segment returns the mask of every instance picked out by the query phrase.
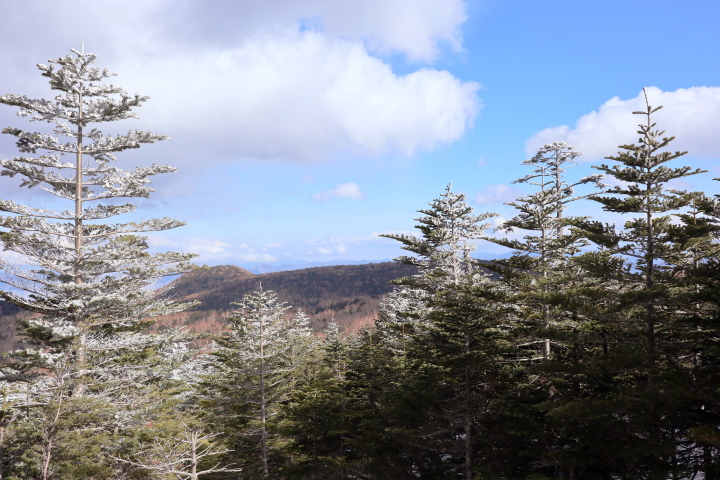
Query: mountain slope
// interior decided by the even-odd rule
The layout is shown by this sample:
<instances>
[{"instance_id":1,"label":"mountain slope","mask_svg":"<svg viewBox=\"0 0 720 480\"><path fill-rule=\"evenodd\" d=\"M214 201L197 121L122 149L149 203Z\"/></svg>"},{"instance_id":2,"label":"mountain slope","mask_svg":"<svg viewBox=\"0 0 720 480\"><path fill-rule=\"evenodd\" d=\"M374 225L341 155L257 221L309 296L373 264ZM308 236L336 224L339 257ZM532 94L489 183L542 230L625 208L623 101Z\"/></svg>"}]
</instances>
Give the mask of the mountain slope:
<instances>
[{"instance_id":1,"label":"mountain slope","mask_svg":"<svg viewBox=\"0 0 720 480\"><path fill-rule=\"evenodd\" d=\"M261 288L277 292L280 301L292 306L293 311L301 309L309 316L315 329L320 330L333 319L343 327L353 330L362 325L374 321L377 309L383 295L391 291L392 287L388 282L394 279L415 274L416 268L391 262L385 263L320 267L255 275L241 267L223 266L202 269L182 276L169 285L169 293L178 301L198 300L203 303L193 311L160 320L161 324L189 324L196 330L216 331L226 312L233 309L232 303L241 301L243 296Z\"/></svg>"},{"instance_id":2,"label":"mountain slope","mask_svg":"<svg viewBox=\"0 0 720 480\"><path fill-rule=\"evenodd\" d=\"M158 318L157 327L187 326L193 331L205 333L216 332L222 328L228 314L234 307L231 303L241 301L243 296L259 289L272 290L278 294L279 301L287 303L293 312L301 309L309 316L314 329L319 332L334 319L345 331L352 332L363 326L374 322L382 296L392 290L391 280L417 273L415 267L389 262L381 263L319 267L291 271L256 274L237 266L220 266L205 268L183 275L166 287L167 294L179 302L195 300L202 302L198 307L191 311ZM0 353L17 347L14 325L17 318L26 318L33 315L5 302L0 302Z\"/></svg>"}]
</instances>

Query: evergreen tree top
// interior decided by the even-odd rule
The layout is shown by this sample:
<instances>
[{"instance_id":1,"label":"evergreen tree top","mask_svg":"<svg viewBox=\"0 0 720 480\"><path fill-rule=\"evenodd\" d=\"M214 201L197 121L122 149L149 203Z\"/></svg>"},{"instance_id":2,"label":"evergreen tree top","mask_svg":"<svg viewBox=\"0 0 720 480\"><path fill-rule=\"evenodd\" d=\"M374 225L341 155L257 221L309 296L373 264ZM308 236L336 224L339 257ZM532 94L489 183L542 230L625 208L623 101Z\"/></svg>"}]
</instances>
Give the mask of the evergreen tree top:
<instances>
[{"instance_id":1,"label":"evergreen tree top","mask_svg":"<svg viewBox=\"0 0 720 480\"><path fill-rule=\"evenodd\" d=\"M92 122L114 121L129 118L138 118L132 109L147 101L150 97L137 95L130 95L122 88L97 82L116 75L108 70L92 66L97 57L91 53L84 53L84 47L79 51L72 48L73 55L48 60L49 65L36 64L43 76L49 78L50 88L63 92L57 95L54 102L44 99L33 99L20 95L11 94L0 96L0 103L20 107L19 116L31 116L30 121L43 121L60 124L65 121L75 125L84 126Z\"/></svg>"},{"instance_id":2,"label":"evergreen tree top","mask_svg":"<svg viewBox=\"0 0 720 480\"><path fill-rule=\"evenodd\" d=\"M604 164L593 167L618 180L620 184L613 187L606 191L612 197L596 196L592 198L601 203L606 211L622 213L660 213L676 210L688 204L688 199L674 191L665 189L665 184L670 181L706 172L701 169L694 169L688 166L673 168L664 165L686 154L684 151L663 151L676 137L665 137L665 131L656 129L656 124L652 119L652 115L663 107L651 107L644 88L646 106L645 110L632 112L633 114L645 116L645 121L638 125L639 129L637 132L640 136L637 144L619 145L621 151L617 155L605 157L618 163L611 166Z\"/></svg>"}]
</instances>

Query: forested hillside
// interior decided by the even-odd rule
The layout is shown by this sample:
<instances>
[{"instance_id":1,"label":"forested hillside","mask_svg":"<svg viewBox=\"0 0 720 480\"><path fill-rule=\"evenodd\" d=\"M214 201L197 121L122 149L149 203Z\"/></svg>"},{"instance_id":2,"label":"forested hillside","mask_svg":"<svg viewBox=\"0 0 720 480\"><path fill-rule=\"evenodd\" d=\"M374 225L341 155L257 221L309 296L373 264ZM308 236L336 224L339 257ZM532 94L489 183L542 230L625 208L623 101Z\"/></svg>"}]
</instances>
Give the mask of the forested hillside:
<instances>
[{"instance_id":1,"label":"forested hillside","mask_svg":"<svg viewBox=\"0 0 720 480\"><path fill-rule=\"evenodd\" d=\"M157 327L187 326L196 333L208 333L220 331L226 323L229 312L235 308L232 304L260 288L278 293L279 301L287 304L293 312L300 310L306 313L315 332L322 332L333 320L342 331L355 332L363 326L373 324L376 319L379 305L383 298L393 287L389 282L396 279L417 273L417 268L396 263L387 262L371 264L322 267L264 274L254 274L237 266L220 266L203 268L183 275L166 288L166 295L174 301L183 302L200 301L192 310L157 318ZM15 334L15 322L20 317L29 316L29 312L21 313L19 308L7 302L0 302L0 352L6 352L18 344Z\"/></svg>"},{"instance_id":2,"label":"forested hillside","mask_svg":"<svg viewBox=\"0 0 720 480\"><path fill-rule=\"evenodd\" d=\"M222 266L200 269L184 275L172 283L169 294L180 300L197 300L201 302L195 310L227 310L231 308L231 303L239 301L243 295L261 288L278 292L279 300L314 315L347 299L369 296L378 298L392 290L389 281L416 273L416 269L395 263L389 262L360 265L332 266L263 274L253 274L239 267L229 266Z\"/></svg>"},{"instance_id":3,"label":"forested hillside","mask_svg":"<svg viewBox=\"0 0 720 480\"><path fill-rule=\"evenodd\" d=\"M377 317L377 312L384 295L393 290L390 281L417 273L417 268L400 264L387 262L374 264L319 267L300 270L262 274L253 274L239 267L231 266L210 267L186 274L172 283L168 292L173 299L184 302L194 300L202 302L192 310L157 319L159 325L189 326L195 332L217 332L225 325L227 315L244 296L260 289L277 292L279 302L287 304L292 312L302 311L307 315L314 332L322 332L333 320L343 332L357 332L361 327L373 324Z\"/></svg>"}]
</instances>

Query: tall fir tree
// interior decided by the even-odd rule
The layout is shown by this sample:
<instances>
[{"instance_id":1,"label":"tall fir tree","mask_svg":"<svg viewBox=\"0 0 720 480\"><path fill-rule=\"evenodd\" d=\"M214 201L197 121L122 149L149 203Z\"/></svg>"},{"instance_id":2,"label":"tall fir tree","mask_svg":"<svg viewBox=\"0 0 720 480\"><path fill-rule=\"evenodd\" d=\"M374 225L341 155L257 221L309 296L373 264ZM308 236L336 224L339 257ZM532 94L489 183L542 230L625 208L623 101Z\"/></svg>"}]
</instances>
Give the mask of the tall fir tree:
<instances>
[{"instance_id":1,"label":"tall fir tree","mask_svg":"<svg viewBox=\"0 0 720 480\"><path fill-rule=\"evenodd\" d=\"M287 402L282 405L282 434L288 438L288 458L282 469L283 477L302 479L346 478L352 468L354 448L352 442L358 433L350 420L356 413L353 405L356 401L352 396L347 376L350 369L351 353L359 347L359 335L343 336L337 323L332 321L325 330L325 338L318 342L314 357L304 378L290 394Z\"/></svg>"},{"instance_id":2,"label":"tall fir tree","mask_svg":"<svg viewBox=\"0 0 720 480\"><path fill-rule=\"evenodd\" d=\"M497 229L506 232L511 232L517 229L526 232L522 240L488 237L490 241L514 250L514 255L510 259L493 262L504 279L516 293L515 302L523 309L517 316L529 331L518 340L523 346L521 357L527 360L549 359L551 354L551 342L559 340L560 332L576 327L574 323L560 303L557 297L573 283L577 282L568 259L590 244L576 233L567 229L565 211L571 203L589 197L592 193L577 194L575 190L581 186L601 188L603 175L597 174L570 181L566 173L567 169L577 165L576 159L582 154L563 142L555 142L541 147L535 156L522 163L533 168L532 172L514 182L532 185L537 190L510 203L519 213Z\"/></svg>"},{"instance_id":3,"label":"tall fir tree","mask_svg":"<svg viewBox=\"0 0 720 480\"><path fill-rule=\"evenodd\" d=\"M689 211L679 216L682 223L677 225L677 242L683 246L674 262L676 275L680 284L675 289L675 302L678 307L678 319L668 339L673 348L672 353L678 364L683 366L682 375L673 375L676 396L683 405L676 418L681 461L691 473L701 472L706 480L720 480L720 364L720 298L718 294L720 283L720 244L717 240L720 233L720 203L717 195L710 197L696 192Z\"/></svg>"},{"instance_id":4,"label":"tall fir tree","mask_svg":"<svg viewBox=\"0 0 720 480\"><path fill-rule=\"evenodd\" d=\"M625 280L628 290L623 303L629 306L642 305L642 320L644 325L645 349L650 356L656 356L657 331L663 324L671 307L665 305L666 283L672 281L673 259L681 246L674 238L673 217L693 202L693 195L669 189L668 182L699 174L705 171L687 166L672 168L664 165L688 153L663 151L675 137L664 137L665 131L656 130L651 115L663 107L652 108L646 98L646 110L632 112L645 117L644 123L639 124L639 144L621 145L619 155L606 157L618 163L611 166L605 164L595 167L621 184L606 191L609 196L596 196L592 199L600 203L605 211L630 215L635 217L625 222L624 230L618 233L615 253L628 258L631 271L627 273Z\"/></svg>"},{"instance_id":5,"label":"tall fir tree","mask_svg":"<svg viewBox=\"0 0 720 480\"><path fill-rule=\"evenodd\" d=\"M400 257L398 261L418 266L421 270L418 276L398 281L405 287L420 291L421 309L411 304L409 310L383 313L383 318L392 322L379 321L378 330L403 328L407 322L396 322L397 318L419 317L407 338L403 331L405 375L397 381L405 390L403 395L426 399L415 405L416 415L424 420L413 427L415 442L412 449L406 451L407 459L420 478L443 478L452 475L469 480L489 462L482 448L484 427L489 418L494 391L503 380L502 361L509 345L504 324L508 314L507 293L503 286L491 281L488 275L470 255L478 240L491 225L483 223L495 214L474 215L472 208L464 202L464 195L453 193L449 185L445 192L417 219L422 236L387 235L403 243L403 248L415 255ZM404 304L393 301L388 306Z\"/></svg>"},{"instance_id":6,"label":"tall fir tree","mask_svg":"<svg viewBox=\"0 0 720 480\"><path fill-rule=\"evenodd\" d=\"M666 150L674 138L657 129L651 116L662 107L652 108L646 97L646 109L633 113L645 117L638 130L638 144L621 145L619 154L607 158L617 163L595 167L614 180L615 186L591 199L600 203L605 211L629 217L621 228L587 219L572 221L574 227L597 246L597 250L578 255L572 262L584 269L586 282L574 288L574 313L597 326L579 343L585 347L582 360L559 362L552 366L567 373L567 388L560 390L545 406L562 427L555 459L569 478L685 478L693 468L682 459L688 432L681 419L687 405L678 386L686 377L687 364L675 355L678 344L675 337L682 323L682 293L688 285L678 263L688 245L707 237L707 233L679 226L697 195L670 189L667 183L704 172L687 166L671 167L666 164L686 154ZM622 450L593 440L598 436L615 437ZM563 443L571 448L560 449Z\"/></svg>"},{"instance_id":7,"label":"tall fir tree","mask_svg":"<svg viewBox=\"0 0 720 480\"><path fill-rule=\"evenodd\" d=\"M112 224L107 219L136 210L131 203L122 204L115 199L149 196L153 190L148 184L152 175L176 171L172 166L156 165L125 171L116 166L116 153L169 138L163 135L133 130L121 135L105 135L95 125L137 117L132 111L149 98L129 95L121 88L102 82L114 73L93 66L97 56L80 50L37 66L58 93L52 101L11 94L0 96L0 103L19 108L18 116L50 124L50 133L7 127L2 132L16 137L18 150L26 155L0 161L3 176L22 177L21 186L45 191L59 209L23 205L8 199L0 200L1 239L4 250L18 255L25 263L13 265L6 256L0 260L0 281L12 289L0 293L3 298L24 309L41 315L24 321L19 325L23 341L28 348L11 356L11 362L3 365L3 379L33 387L35 394L24 399L35 407L26 410L41 412L43 430L41 479L57 478L52 462L61 424L67 421L70 403L89 394L95 401L112 402L111 396L140 385L138 363L149 360L163 339L142 333L152 317L186 309L150 288L156 279L189 271L195 267L189 262L194 255L177 253L149 254L146 239L135 234L172 229L184 224L168 218ZM93 423L87 428L101 428L88 412L87 418L78 418L79 424Z\"/></svg>"},{"instance_id":8,"label":"tall fir tree","mask_svg":"<svg viewBox=\"0 0 720 480\"><path fill-rule=\"evenodd\" d=\"M389 234L381 236L402 242L404 250L411 252L414 256L401 256L395 261L419 267L421 273L416 277L405 279L401 283L407 283L407 287L415 287L425 290L432 290L450 284L459 285L466 277L478 274L477 268L470 255L476 247L475 240L481 238L490 225L482 222L498 215L491 213L475 215L472 208L465 201L465 195L453 193L451 183L441 195L430 204L430 208L417 211L423 215L415 220L419 223L416 227L421 233L420 237L402 234Z\"/></svg>"}]
</instances>

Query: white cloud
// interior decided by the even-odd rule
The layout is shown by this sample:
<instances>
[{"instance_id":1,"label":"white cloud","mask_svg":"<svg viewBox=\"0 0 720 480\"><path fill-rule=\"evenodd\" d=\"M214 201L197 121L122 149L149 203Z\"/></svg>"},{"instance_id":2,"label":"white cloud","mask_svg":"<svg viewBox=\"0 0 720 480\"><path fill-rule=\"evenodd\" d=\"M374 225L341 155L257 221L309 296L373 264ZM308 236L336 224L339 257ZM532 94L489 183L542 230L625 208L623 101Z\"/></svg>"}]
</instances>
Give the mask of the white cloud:
<instances>
[{"instance_id":1,"label":"white cloud","mask_svg":"<svg viewBox=\"0 0 720 480\"><path fill-rule=\"evenodd\" d=\"M720 157L720 144L717 140L717 126L720 122L720 87L694 87L668 92L663 91L656 87L646 88L650 105L654 107L662 105L663 109L653 115L658 129L666 131L668 136L675 136L676 140L669 145L672 150L687 150L690 155L700 157ZM582 116L572 128L566 125L544 129L531 137L526 143L526 154L533 155L542 144L558 141L564 141L574 146L584 154L580 159L593 160L616 154L620 144L637 143L637 124L643 123L644 117L637 115L632 115L632 111L645 111L645 101L642 91L635 98L624 100L614 97L606 102L597 110Z\"/></svg>"},{"instance_id":2,"label":"white cloud","mask_svg":"<svg viewBox=\"0 0 720 480\"><path fill-rule=\"evenodd\" d=\"M245 263L266 262L268 263L277 261L277 257L243 243L236 247L223 241L211 238L193 237L176 239L160 234L148 236L149 244L153 250L176 250L181 252L198 254L197 264Z\"/></svg>"},{"instance_id":3,"label":"white cloud","mask_svg":"<svg viewBox=\"0 0 720 480\"><path fill-rule=\"evenodd\" d=\"M260 247L261 252L258 252L256 248L251 247L244 243L242 243L239 248L229 253L226 257L237 263L271 263L277 261L277 257L267 252L269 248L274 248L282 246L278 243L270 243Z\"/></svg>"},{"instance_id":4,"label":"white cloud","mask_svg":"<svg viewBox=\"0 0 720 480\"><path fill-rule=\"evenodd\" d=\"M313 238L306 241L307 245L317 246L316 252L324 255L337 254L335 253L342 254L347 252L347 241L354 241L351 239L346 239L336 234L335 234L324 237ZM311 250L308 254L312 254Z\"/></svg>"},{"instance_id":5,"label":"white cloud","mask_svg":"<svg viewBox=\"0 0 720 480\"><path fill-rule=\"evenodd\" d=\"M495 185L488 185L484 187L482 191L477 194L474 202L479 205L500 204L507 202L511 202L517 199L523 193L518 189L506 184L499 184Z\"/></svg>"},{"instance_id":6,"label":"white cloud","mask_svg":"<svg viewBox=\"0 0 720 480\"><path fill-rule=\"evenodd\" d=\"M489 220L490 223L496 228L504 224L507 220L502 216L498 216L490 219Z\"/></svg>"},{"instance_id":7,"label":"white cloud","mask_svg":"<svg viewBox=\"0 0 720 480\"><path fill-rule=\"evenodd\" d=\"M104 0L100 6L94 0L65 0L61 3L51 0L27 0L23 2L3 4L3 14L0 23L4 31L21 32L28 18L43 22L44 28L34 39L55 38L63 41L76 38L78 33L68 28L76 18L76 12L83 11L83 38L97 40L108 38L115 48L131 50L159 37L202 50L215 45L239 41L262 32L291 27L320 31L332 36L364 42L375 53L400 53L415 61L432 62L446 47L459 52L462 48L462 25L467 19L467 6L463 0L367 0L341 3L336 0L275 0L239 2L235 0L190 0L179 2L168 0L128 0L121 4ZM168 41L144 46L161 53Z\"/></svg>"},{"instance_id":8,"label":"white cloud","mask_svg":"<svg viewBox=\"0 0 720 480\"><path fill-rule=\"evenodd\" d=\"M324 26L327 33L332 35L347 36L364 39L370 48L377 53L400 52L417 61L432 62L438 57L442 44L447 45L456 50L460 50L462 45L462 36L460 28L467 18L466 5L460 0L365 0L361 2L339 2L331 0L315 2L322 6L326 20Z\"/></svg>"},{"instance_id":9,"label":"white cloud","mask_svg":"<svg viewBox=\"0 0 720 480\"><path fill-rule=\"evenodd\" d=\"M460 139L472 124L481 107L477 94L478 84L459 80L446 71L423 69L404 75L396 75L389 65L369 55L361 43L332 38L320 33L288 31L276 34L256 36L236 48L196 53L177 51L150 64L128 66L124 71L139 81L136 90L154 97L142 113L144 124L159 126L180 142L203 132L203 142L191 148L216 156L228 158L248 157L281 159L293 161L317 161L340 151L377 154L396 150L408 155Z\"/></svg>"},{"instance_id":10,"label":"white cloud","mask_svg":"<svg viewBox=\"0 0 720 480\"><path fill-rule=\"evenodd\" d=\"M208 238L191 237L178 240L162 234L147 235L149 247L154 250L160 250L173 249L189 253L208 254L217 254L225 252L232 245L216 239ZM243 244L238 248L245 248L248 246Z\"/></svg>"},{"instance_id":11,"label":"white cloud","mask_svg":"<svg viewBox=\"0 0 720 480\"><path fill-rule=\"evenodd\" d=\"M360 188L356 183L351 182L336 185L333 189L324 191L313 195L312 200L320 202L326 202L336 198L359 199L364 199L365 197Z\"/></svg>"},{"instance_id":12,"label":"white cloud","mask_svg":"<svg viewBox=\"0 0 720 480\"><path fill-rule=\"evenodd\" d=\"M216 239L198 238L188 238L182 245L183 251L195 253L203 257L210 256L215 257L222 256L228 253L228 249L231 245Z\"/></svg>"},{"instance_id":13,"label":"white cloud","mask_svg":"<svg viewBox=\"0 0 720 480\"><path fill-rule=\"evenodd\" d=\"M214 9L204 0L191 0L179 5L175 2L159 2L165 11L168 27L175 27L178 36L190 42L214 43L229 35L239 38L250 36L266 30L270 26L277 28L291 27L321 32L331 36L364 42L371 51L381 54L400 53L415 61L432 62L437 58L444 46L459 51L462 47L462 33L460 27L467 20L466 4L461 0L369 0L340 2L336 0L278 0L255 2L238 2L234 0L213 0ZM195 25L189 32L188 25Z\"/></svg>"},{"instance_id":14,"label":"white cloud","mask_svg":"<svg viewBox=\"0 0 720 480\"><path fill-rule=\"evenodd\" d=\"M91 0L68 0L62 4L49 0L30 0L3 5L0 27L8 37L23 37L28 19L46 27L28 43L0 46L0 54L13 92L47 95L46 83L34 70L34 63L69 53L69 48L80 48L74 26L78 10L83 12L83 38L88 42L86 49L99 55L98 64L120 74L114 83L152 98L139 112L139 127L161 131L176 139L162 148L178 167L204 167L216 162L247 158L268 158L304 162L321 160L339 152L363 155L397 151L408 155L462 138L481 108L477 83L461 81L446 71L424 68L399 76L377 54L400 53L419 62L433 62L444 50L462 50L461 27L468 15L463 0L364 0L360 2L339 2L332 0L277 0L260 2L212 1L129 0L129 5L104 1L101 9ZM145 148L139 155L157 155ZM317 24L316 28L302 29L303 24Z\"/></svg>"},{"instance_id":15,"label":"white cloud","mask_svg":"<svg viewBox=\"0 0 720 480\"><path fill-rule=\"evenodd\" d=\"M415 231L386 231L382 232L372 232L367 235L350 237L334 234L322 237L317 237L306 240L306 244L317 248L305 253L308 255L318 253L322 255L341 254L345 254L350 250L357 252L358 248L363 249L372 244L378 244L397 245L394 240L381 237L382 234L403 234L417 237L419 234ZM390 255L395 255L398 253L394 251Z\"/></svg>"},{"instance_id":16,"label":"white cloud","mask_svg":"<svg viewBox=\"0 0 720 480\"><path fill-rule=\"evenodd\" d=\"M239 252L232 256L233 261L240 263L268 263L277 262L278 258L270 254L265 253L251 252Z\"/></svg>"}]
</instances>

